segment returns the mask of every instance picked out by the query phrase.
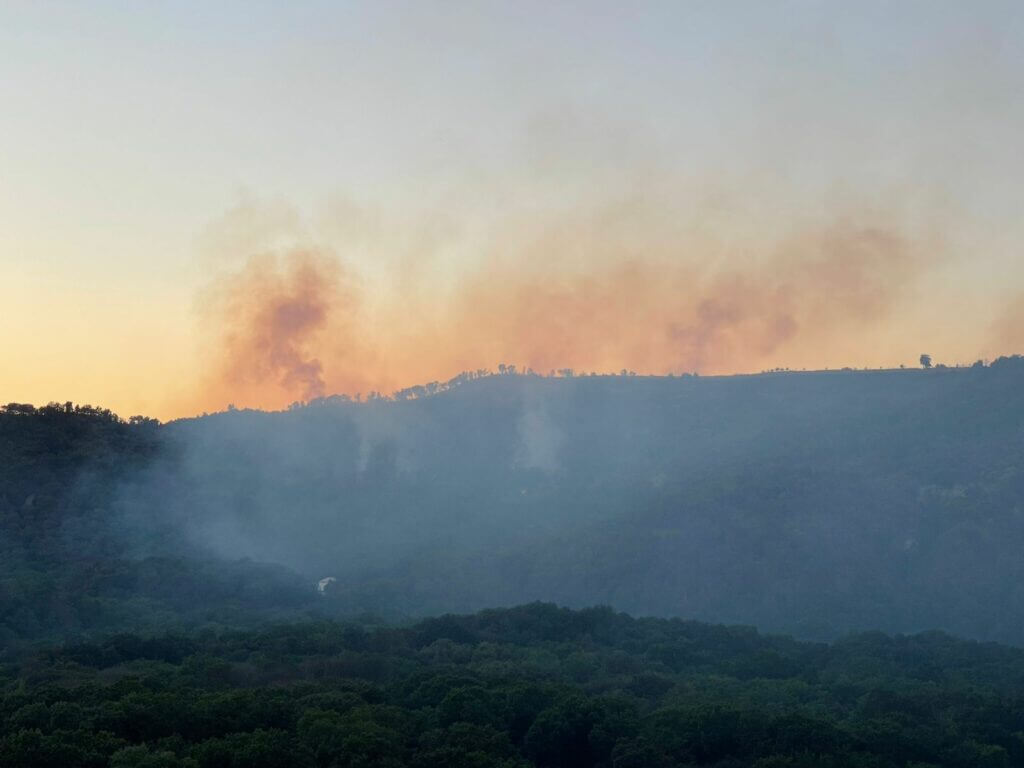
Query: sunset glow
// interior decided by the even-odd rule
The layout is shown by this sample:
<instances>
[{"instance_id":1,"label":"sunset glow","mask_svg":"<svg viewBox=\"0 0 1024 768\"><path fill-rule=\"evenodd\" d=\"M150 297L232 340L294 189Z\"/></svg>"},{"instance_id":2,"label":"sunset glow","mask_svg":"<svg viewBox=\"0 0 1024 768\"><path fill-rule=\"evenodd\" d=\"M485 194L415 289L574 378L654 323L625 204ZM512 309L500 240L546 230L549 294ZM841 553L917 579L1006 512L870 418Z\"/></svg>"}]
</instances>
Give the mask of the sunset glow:
<instances>
[{"instance_id":1,"label":"sunset glow","mask_svg":"<svg viewBox=\"0 0 1024 768\"><path fill-rule=\"evenodd\" d=\"M12 3L0 10L0 324L0 401L74 400L168 419L236 405L276 409L323 394L384 392L501 364L548 371L730 374L774 368L899 367L926 352L951 365L1023 351L1022 158L1016 149L1024 124L1024 16L1018 4L647 3L299 4L176 3L160 9L105 1L89 4Z\"/></svg>"}]
</instances>

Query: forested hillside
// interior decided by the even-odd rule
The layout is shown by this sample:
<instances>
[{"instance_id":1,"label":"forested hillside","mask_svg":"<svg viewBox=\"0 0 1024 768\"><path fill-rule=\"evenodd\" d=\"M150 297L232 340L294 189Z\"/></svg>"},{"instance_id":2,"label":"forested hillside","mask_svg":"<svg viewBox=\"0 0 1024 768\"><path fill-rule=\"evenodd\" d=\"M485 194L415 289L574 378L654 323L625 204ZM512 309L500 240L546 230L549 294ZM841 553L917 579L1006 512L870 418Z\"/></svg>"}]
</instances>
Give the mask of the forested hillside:
<instances>
[{"instance_id":1,"label":"forested hillside","mask_svg":"<svg viewBox=\"0 0 1024 768\"><path fill-rule=\"evenodd\" d=\"M279 565L221 560L193 550L177 533L156 521L159 510L146 510L144 523L130 518L117 501L121 485L169 453L158 424L141 416L124 422L106 410L69 404L40 407L9 405L0 414L0 653L9 656L31 640L63 638L128 628L156 631L199 623L241 623L311 603L314 597L303 579ZM161 554L152 554L158 536Z\"/></svg>"},{"instance_id":2,"label":"forested hillside","mask_svg":"<svg viewBox=\"0 0 1024 768\"><path fill-rule=\"evenodd\" d=\"M605 604L633 613L744 623L821 640L864 629L910 632L937 628L976 638L1024 643L1024 360L1014 357L967 369L782 373L727 378L602 376L552 378L513 374L468 377L361 403L333 397L278 413L233 410L160 426L141 417L125 422L94 408L9 406L0 416L0 522L4 563L0 628L8 643L128 627L223 625L307 615L410 617L543 600L574 606ZM316 580L337 578L323 597L314 592Z\"/></svg>"},{"instance_id":3,"label":"forested hillside","mask_svg":"<svg viewBox=\"0 0 1024 768\"><path fill-rule=\"evenodd\" d=\"M775 768L1001 768L1024 763L1024 651L956 640L939 633L894 638L879 633L852 635L830 646L760 635L752 629L656 619L636 620L603 608L576 612L539 604L512 609L430 619L402 629L328 623L291 624L257 631L141 637L121 634L102 642L61 646L6 669L0 694L0 764L30 768L48 766L313 768L317 766L448 766L459 768L538 766L641 768L696 766Z\"/></svg>"},{"instance_id":4,"label":"forested hillside","mask_svg":"<svg viewBox=\"0 0 1024 768\"><path fill-rule=\"evenodd\" d=\"M1024 360L1014 358L971 369L777 374L722 378L575 377L554 379L509 375L482 378L433 396L408 401L357 403L325 401L284 413L231 412L167 426L168 437L185 459L134 490L179 521L195 540L226 556L284 563L313 577L336 576L339 588L331 598L348 611L387 610L416 615L544 600L579 606L602 603L634 613L741 622L820 639L867 627L901 632L940 628L975 637L1024 642L1024 420Z\"/></svg>"}]
</instances>

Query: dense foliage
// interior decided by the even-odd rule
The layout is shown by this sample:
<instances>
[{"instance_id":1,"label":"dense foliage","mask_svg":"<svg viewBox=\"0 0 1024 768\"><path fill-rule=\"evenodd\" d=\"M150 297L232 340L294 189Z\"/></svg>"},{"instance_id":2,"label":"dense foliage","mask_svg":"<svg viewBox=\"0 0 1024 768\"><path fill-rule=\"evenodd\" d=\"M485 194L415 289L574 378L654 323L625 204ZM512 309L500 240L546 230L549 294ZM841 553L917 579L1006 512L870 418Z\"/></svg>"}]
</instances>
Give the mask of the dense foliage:
<instances>
[{"instance_id":1,"label":"dense foliage","mask_svg":"<svg viewBox=\"0 0 1024 768\"><path fill-rule=\"evenodd\" d=\"M978 768L1017 765L1024 763L1024 651L956 640L940 633L891 637L879 633L854 635L828 646L759 635L753 629L657 619L636 620L604 608L576 612L538 603L520 608L430 619L402 629L328 623L302 623L253 631L143 637L123 634L95 643L64 645L8 669L0 698L0 764L15 766L198 766L202 768L316 766L605 766L647 768L690 765L827 768L833 766Z\"/></svg>"}]
</instances>

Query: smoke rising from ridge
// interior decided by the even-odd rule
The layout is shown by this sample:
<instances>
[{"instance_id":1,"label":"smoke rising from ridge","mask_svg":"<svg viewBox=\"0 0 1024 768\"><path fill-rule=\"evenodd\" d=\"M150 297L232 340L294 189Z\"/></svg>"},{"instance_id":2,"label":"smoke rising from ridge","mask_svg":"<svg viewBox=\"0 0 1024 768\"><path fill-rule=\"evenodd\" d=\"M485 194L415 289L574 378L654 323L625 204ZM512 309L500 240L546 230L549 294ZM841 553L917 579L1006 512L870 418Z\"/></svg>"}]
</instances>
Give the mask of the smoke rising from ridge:
<instances>
[{"instance_id":1,"label":"smoke rising from ridge","mask_svg":"<svg viewBox=\"0 0 1024 768\"><path fill-rule=\"evenodd\" d=\"M368 270L343 242L297 241L250 258L238 271L221 276L208 294L206 321L212 343L212 373L201 398L203 407L221 408L229 402L270 409L332 393L385 392L504 362L545 374L552 370L722 373L749 371L797 359L822 359L822 350L845 349L853 338L862 348L927 264L922 252L934 245L870 214L837 216L776 237L724 246L713 238L676 226L661 206L623 206L617 215L524 224L522 220L492 228L483 239L458 244L484 256L458 269L449 284L438 278L442 254L399 248L379 235L366 248L378 261ZM398 220L394 229L422 231Z\"/></svg>"},{"instance_id":2,"label":"smoke rising from ridge","mask_svg":"<svg viewBox=\"0 0 1024 768\"><path fill-rule=\"evenodd\" d=\"M338 316L348 296L342 281L343 270L337 260L324 253L296 250L281 255L265 254L251 258L240 272L226 276L211 293L215 321L220 325L219 342L222 346L220 378L225 384L243 393L268 386L303 400L325 395L324 371L319 352L321 335Z\"/></svg>"}]
</instances>

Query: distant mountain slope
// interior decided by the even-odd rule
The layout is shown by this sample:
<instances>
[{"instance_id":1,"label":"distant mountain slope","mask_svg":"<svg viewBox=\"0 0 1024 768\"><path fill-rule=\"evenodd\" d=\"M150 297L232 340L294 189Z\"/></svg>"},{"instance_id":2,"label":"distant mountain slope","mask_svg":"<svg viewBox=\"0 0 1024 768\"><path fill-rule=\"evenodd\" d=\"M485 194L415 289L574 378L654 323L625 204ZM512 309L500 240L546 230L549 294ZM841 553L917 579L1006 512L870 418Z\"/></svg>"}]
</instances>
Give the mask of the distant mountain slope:
<instances>
[{"instance_id":1,"label":"distant mountain slope","mask_svg":"<svg viewBox=\"0 0 1024 768\"><path fill-rule=\"evenodd\" d=\"M261 593L289 610L414 616L545 599L573 605L602 603L633 612L745 623L825 639L854 628L905 631L939 628L974 637L1024 643L1024 370L1022 358L1003 358L990 366L926 371L845 371L711 378L490 376L416 399L353 403L334 398L279 413L231 411L156 427L121 425L113 428L150 436L143 456L128 444L83 457L65 503L80 511L61 528L79 553L103 545L126 562L211 556L285 565L299 575ZM4 477L7 515L24 516L35 468ZM325 575L339 579L321 600L298 596ZM6 430L2 449L18 455L23 437ZM38 476L55 483L48 458ZM107 468L98 486L94 466ZM7 421L37 417L7 414Z\"/></svg>"}]
</instances>

